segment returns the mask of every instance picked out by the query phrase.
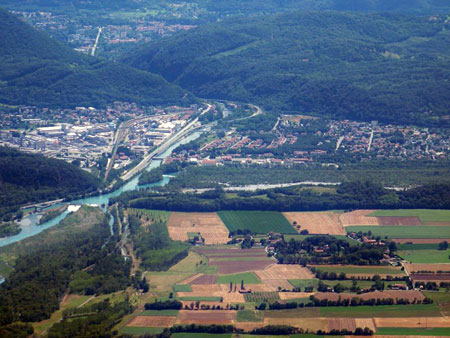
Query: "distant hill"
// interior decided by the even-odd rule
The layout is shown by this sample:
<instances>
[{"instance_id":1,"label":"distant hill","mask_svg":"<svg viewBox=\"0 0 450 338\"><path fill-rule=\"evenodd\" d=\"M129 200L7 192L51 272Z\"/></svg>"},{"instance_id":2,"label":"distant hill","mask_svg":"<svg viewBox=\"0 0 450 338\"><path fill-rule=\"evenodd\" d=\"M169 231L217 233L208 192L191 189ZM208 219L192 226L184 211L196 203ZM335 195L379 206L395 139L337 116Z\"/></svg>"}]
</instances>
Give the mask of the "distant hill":
<instances>
[{"instance_id":1,"label":"distant hill","mask_svg":"<svg viewBox=\"0 0 450 338\"><path fill-rule=\"evenodd\" d=\"M449 125L450 101L447 96L450 91L450 24L446 16L429 16L421 17L399 14L356 14L332 12L294 13L248 18L236 18L204 26L155 42L123 59L124 63L159 74L200 97L229 99L258 103L276 113L282 111L310 113L332 117L427 125Z\"/></svg>"},{"instance_id":2,"label":"distant hill","mask_svg":"<svg viewBox=\"0 0 450 338\"><path fill-rule=\"evenodd\" d=\"M203 9L201 16L205 14L204 12L214 13L219 17L224 17L230 15L243 15L266 14L294 10L328 10L351 11L390 11L434 13L439 12L446 13L450 8L450 3L446 0L185 0L180 3L195 4L196 7ZM158 6L166 6L168 1L162 0L69 0L22 0L19 2L16 0L0 0L0 6L17 9L40 10L64 10L67 14L67 11L86 10L117 10L121 9L136 10Z\"/></svg>"},{"instance_id":3,"label":"distant hill","mask_svg":"<svg viewBox=\"0 0 450 338\"><path fill-rule=\"evenodd\" d=\"M69 108L77 106L87 106L102 107L116 100L120 101L135 102L141 104L157 104L189 102L193 97L175 85L170 84L159 76L138 70L119 64L105 61L80 54L52 39L44 32L37 31L6 11L0 8L0 103L12 105L24 104L46 107L60 107Z\"/></svg>"},{"instance_id":4,"label":"distant hill","mask_svg":"<svg viewBox=\"0 0 450 338\"><path fill-rule=\"evenodd\" d=\"M5 147L0 147L0 219L10 213L17 211L20 205L62 198L72 198L82 194L87 194L96 191L102 184L97 178L83 170L62 160L50 159L40 155L29 154Z\"/></svg>"}]
</instances>

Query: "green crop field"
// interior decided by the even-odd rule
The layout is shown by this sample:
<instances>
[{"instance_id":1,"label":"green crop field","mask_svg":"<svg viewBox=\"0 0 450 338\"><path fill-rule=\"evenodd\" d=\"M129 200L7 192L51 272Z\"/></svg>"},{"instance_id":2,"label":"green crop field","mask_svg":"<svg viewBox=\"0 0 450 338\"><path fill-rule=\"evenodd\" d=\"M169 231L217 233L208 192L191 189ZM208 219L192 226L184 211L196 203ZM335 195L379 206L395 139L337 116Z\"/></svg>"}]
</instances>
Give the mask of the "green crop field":
<instances>
[{"instance_id":1,"label":"green crop field","mask_svg":"<svg viewBox=\"0 0 450 338\"><path fill-rule=\"evenodd\" d=\"M207 301L218 302L222 301L222 297L213 297L215 296L207 297L200 297L192 296L188 296L186 297L179 297L179 300L188 301Z\"/></svg>"},{"instance_id":2,"label":"green crop field","mask_svg":"<svg viewBox=\"0 0 450 338\"><path fill-rule=\"evenodd\" d=\"M291 234L295 234L296 232L289 222L280 212L266 211L219 211L218 214L221 219L229 230L229 231L244 230L249 230L253 233L264 233L275 232Z\"/></svg>"},{"instance_id":3,"label":"green crop field","mask_svg":"<svg viewBox=\"0 0 450 338\"><path fill-rule=\"evenodd\" d=\"M178 314L178 310L146 310L139 314L141 316L177 316Z\"/></svg>"},{"instance_id":4,"label":"green crop field","mask_svg":"<svg viewBox=\"0 0 450 338\"><path fill-rule=\"evenodd\" d=\"M315 290L316 289L317 289L319 283L319 279L314 279L291 279L287 281L294 287L302 289L300 290L303 291L307 287L313 286Z\"/></svg>"},{"instance_id":5,"label":"green crop field","mask_svg":"<svg viewBox=\"0 0 450 338\"><path fill-rule=\"evenodd\" d=\"M412 217L416 217L420 218L423 222L446 221L450 222L450 210L444 210L422 209L398 209L394 210L378 210L370 214L369 216L380 216L378 217L387 216L408 217L408 216Z\"/></svg>"},{"instance_id":6,"label":"green crop field","mask_svg":"<svg viewBox=\"0 0 450 338\"><path fill-rule=\"evenodd\" d=\"M450 336L450 328L378 328L376 335L395 335L402 336L406 335L415 336Z\"/></svg>"},{"instance_id":7,"label":"green crop field","mask_svg":"<svg viewBox=\"0 0 450 338\"><path fill-rule=\"evenodd\" d=\"M229 284L231 283L240 285L241 281L243 280L245 285L246 284L260 284L261 282L257 276L253 273L251 272L248 272L244 273L235 274L223 275L219 275L217 279L216 284Z\"/></svg>"},{"instance_id":8,"label":"green crop field","mask_svg":"<svg viewBox=\"0 0 450 338\"><path fill-rule=\"evenodd\" d=\"M398 275L402 275L405 273L399 269L393 267L387 266L323 266L325 267L320 266L315 269L325 272L334 272L338 274L342 272L348 274L363 274Z\"/></svg>"},{"instance_id":9,"label":"green crop field","mask_svg":"<svg viewBox=\"0 0 450 338\"><path fill-rule=\"evenodd\" d=\"M450 254L450 250L421 250L403 251L403 250L396 253L404 259L413 263L450 263L450 259L449 258Z\"/></svg>"},{"instance_id":10,"label":"green crop field","mask_svg":"<svg viewBox=\"0 0 450 338\"><path fill-rule=\"evenodd\" d=\"M418 305L390 305L368 306L342 307L320 307L320 316L325 317L335 317L358 318L383 317L438 317L442 315L439 308L436 304L422 304Z\"/></svg>"},{"instance_id":11,"label":"green crop field","mask_svg":"<svg viewBox=\"0 0 450 338\"><path fill-rule=\"evenodd\" d=\"M383 238L386 236L390 238L412 238L410 239L419 238L441 238L443 239L450 238L450 227L442 226L350 226L345 228L348 233L353 232L359 232L368 233L368 231L371 231L373 236L379 236Z\"/></svg>"},{"instance_id":12,"label":"green crop field","mask_svg":"<svg viewBox=\"0 0 450 338\"><path fill-rule=\"evenodd\" d=\"M155 335L160 333L165 329L163 328L141 327L135 327L127 326L123 328L118 331L122 334L135 335L139 335L150 334Z\"/></svg>"},{"instance_id":13,"label":"green crop field","mask_svg":"<svg viewBox=\"0 0 450 338\"><path fill-rule=\"evenodd\" d=\"M431 298L434 302L435 303L439 305L446 305L450 304L450 292L446 292L428 291L423 291L425 297Z\"/></svg>"},{"instance_id":14,"label":"green crop field","mask_svg":"<svg viewBox=\"0 0 450 338\"><path fill-rule=\"evenodd\" d=\"M296 240L297 241L302 241L309 237L318 236L316 235L307 235L293 234L289 234L284 236L285 241L288 242L292 239ZM332 236L340 240L343 240L347 242L351 245L353 246L356 245L361 245L361 243L344 235L332 235ZM320 236L324 236L326 235L322 235ZM330 236L331 236L331 235L327 235Z\"/></svg>"},{"instance_id":15,"label":"green crop field","mask_svg":"<svg viewBox=\"0 0 450 338\"><path fill-rule=\"evenodd\" d=\"M397 249L400 251L405 250L409 251L410 250L437 250L439 246L436 242L436 244L432 243L426 244L417 244L406 243L402 244L397 244Z\"/></svg>"},{"instance_id":16,"label":"green crop field","mask_svg":"<svg viewBox=\"0 0 450 338\"><path fill-rule=\"evenodd\" d=\"M253 293L246 294L244 295L246 303L247 302L253 302L257 303L262 302L267 302L271 303L280 300L279 296L277 292L251 292Z\"/></svg>"},{"instance_id":17,"label":"green crop field","mask_svg":"<svg viewBox=\"0 0 450 338\"><path fill-rule=\"evenodd\" d=\"M191 285L187 284L176 284L172 286L174 292L192 292L192 288Z\"/></svg>"},{"instance_id":18,"label":"green crop field","mask_svg":"<svg viewBox=\"0 0 450 338\"><path fill-rule=\"evenodd\" d=\"M264 313L262 311L246 310L242 310L237 313L236 321L239 322L262 322L264 317Z\"/></svg>"}]
</instances>

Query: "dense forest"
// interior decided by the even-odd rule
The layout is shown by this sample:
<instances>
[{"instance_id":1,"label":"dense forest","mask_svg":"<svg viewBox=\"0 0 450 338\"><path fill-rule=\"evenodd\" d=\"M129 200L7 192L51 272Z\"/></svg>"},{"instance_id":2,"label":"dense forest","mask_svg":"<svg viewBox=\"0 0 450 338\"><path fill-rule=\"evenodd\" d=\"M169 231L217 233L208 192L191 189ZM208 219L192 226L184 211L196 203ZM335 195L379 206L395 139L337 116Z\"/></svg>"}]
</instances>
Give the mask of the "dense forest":
<instances>
[{"instance_id":1,"label":"dense forest","mask_svg":"<svg viewBox=\"0 0 450 338\"><path fill-rule=\"evenodd\" d=\"M170 192L163 194L150 191L136 191L124 193L117 197L110 199L110 204L119 202L126 206L134 208L153 209L176 211L202 212L224 210L263 210L286 211L311 211L341 209L378 209L417 208L446 209L450 208L450 183L424 185L420 187L404 191L388 190L377 184L367 181L341 183L335 192L318 192L311 190L298 190L297 187L280 188L252 193L246 192L240 196L229 196L220 188L199 194L176 192ZM251 198L264 193L268 198Z\"/></svg>"},{"instance_id":2,"label":"dense forest","mask_svg":"<svg viewBox=\"0 0 450 338\"><path fill-rule=\"evenodd\" d=\"M350 11L381 11L434 12L444 12L449 10L450 6L446 0L398 0L394 1L390 0L285 0L281 1L277 0L187 0L183 2L195 5L218 17L224 17L232 15L251 15L273 13L294 10L327 10ZM147 8L157 5L164 5L168 2L164 0L142 0L138 1L130 0L93 0L89 1L77 0L22 0L19 8L27 9L68 10L74 11L89 10L117 10L121 9L132 10ZM0 5L13 8L17 8L17 1L13 0L0 0ZM199 19L207 15L203 10Z\"/></svg>"},{"instance_id":3,"label":"dense forest","mask_svg":"<svg viewBox=\"0 0 450 338\"><path fill-rule=\"evenodd\" d=\"M450 163L446 161L413 161L375 160L356 163L344 158L342 162L346 160L349 162L340 164L339 168L322 166L321 164L304 166L304 165L288 167L278 166L244 166L240 165L212 166L202 166L190 165L170 181L168 185L157 189L165 191L187 188L195 189L206 188L213 188L220 184L231 186L241 186L253 184L275 184L311 181L322 182L341 182L367 179L388 186L398 186L405 187L413 185L438 182L447 181L450 176ZM328 163L334 163L336 159L330 158Z\"/></svg>"},{"instance_id":4,"label":"dense forest","mask_svg":"<svg viewBox=\"0 0 450 338\"><path fill-rule=\"evenodd\" d=\"M14 263L14 270L0 287L0 327L16 321L28 322L39 321L49 318L52 313L59 308L60 301L70 284L71 290L79 293L92 294L108 293L127 288L130 265L122 258L119 250L115 248L115 243L109 240L110 232L106 217L100 209L84 206L76 213L69 215L61 224L25 241L27 243L18 243L2 249L2 253L18 255ZM84 280L81 280L81 273Z\"/></svg>"},{"instance_id":5,"label":"dense forest","mask_svg":"<svg viewBox=\"0 0 450 338\"><path fill-rule=\"evenodd\" d=\"M130 231L132 235L131 237L134 245L136 255L141 261L141 266L148 270L157 271L165 271L188 255L189 244L177 241L174 241L170 238L166 224L162 222L158 222L142 228L139 218L135 215L130 213L128 216Z\"/></svg>"},{"instance_id":6,"label":"dense forest","mask_svg":"<svg viewBox=\"0 0 450 338\"><path fill-rule=\"evenodd\" d=\"M96 191L101 186L101 182L96 178L90 174L73 165L61 160L47 158L41 155L29 154L5 147L0 147L0 217L6 220L11 219L13 213L17 211L20 205L61 198L72 198L79 195L88 194Z\"/></svg>"},{"instance_id":7,"label":"dense forest","mask_svg":"<svg viewBox=\"0 0 450 338\"><path fill-rule=\"evenodd\" d=\"M0 9L0 102L9 105L33 105L43 107L54 107L73 108L77 106L84 106L103 107L115 101L134 102L147 105L160 104L187 103L192 101L193 97L175 85L170 84L159 76L116 63L109 62L80 54L52 39L45 33L32 28L5 10Z\"/></svg>"},{"instance_id":8,"label":"dense forest","mask_svg":"<svg viewBox=\"0 0 450 338\"><path fill-rule=\"evenodd\" d=\"M192 92L200 97L237 100L243 102L254 102L275 113L282 111L316 114L328 117L427 125L448 125L449 104L448 99L450 70L450 24L445 16L424 17L400 14L357 14L333 12L294 13L248 18L234 18L207 25L163 39L127 56L122 60L127 64L156 73Z\"/></svg>"}]
</instances>

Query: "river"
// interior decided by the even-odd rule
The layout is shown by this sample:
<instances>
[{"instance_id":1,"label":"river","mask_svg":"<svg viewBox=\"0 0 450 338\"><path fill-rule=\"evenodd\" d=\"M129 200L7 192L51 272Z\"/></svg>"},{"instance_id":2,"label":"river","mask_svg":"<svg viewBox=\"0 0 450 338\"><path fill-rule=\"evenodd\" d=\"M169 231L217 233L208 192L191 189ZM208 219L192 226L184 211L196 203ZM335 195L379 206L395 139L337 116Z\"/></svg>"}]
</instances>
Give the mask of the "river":
<instances>
[{"instance_id":1,"label":"river","mask_svg":"<svg viewBox=\"0 0 450 338\"><path fill-rule=\"evenodd\" d=\"M166 185L170 181L171 175L163 176L162 180L156 183L138 186L139 175L138 175L132 179L115 191L105 194L72 201L54 205L50 209L64 204L75 205L83 205L83 204L99 206L108 204L110 198L118 196L123 192L149 188L153 187ZM66 217L70 210L66 210L59 216L43 224L39 225L40 215L33 213L24 217L20 223L22 231L17 235L0 239L0 247L16 242L37 234L57 224ZM187 143L199 137L201 133L197 132L187 137L182 139L173 145L158 157L167 158L177 146ZM161 165L162 160L153 160L145 170L150 170ZM0 275L0 282L2 278Z\"/></svg>"}]
</instances>

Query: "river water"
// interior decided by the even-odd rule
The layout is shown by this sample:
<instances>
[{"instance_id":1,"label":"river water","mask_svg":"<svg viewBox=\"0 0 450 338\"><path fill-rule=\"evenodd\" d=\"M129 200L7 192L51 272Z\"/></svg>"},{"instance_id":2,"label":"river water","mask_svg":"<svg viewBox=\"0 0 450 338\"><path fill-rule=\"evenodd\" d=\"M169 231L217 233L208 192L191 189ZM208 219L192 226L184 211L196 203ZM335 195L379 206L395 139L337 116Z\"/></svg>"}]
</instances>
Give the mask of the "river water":
<instances>
[{"instance_id":1,"label":"river water","mask_svg":"<svg viewBox=\"0 0 450 338\"><path fill-rule=\"evenodd\" d=\"M112 192L105 194L63 203L52 206L52 208L65 204L74 205L83 205L83 204L99 206L108 204L110 198L118 196L123 192L149 188L153 187L166 185L170 181L171 175L164 176L162 180L156 183L138 186L139 174L137 176L116 190ZM41 216L33 213L23 218L20 224L22 229L22 231L17 235L0 239L0 247L16 242L37 234L57 224L66 217L69 212L67 209L59 216L43 224L39 225L39 220ZM199 137L200 133L196 132L187 137L182 139L173 145L158 157L167 158L175 148L182 144L187 143ZM150 170L161 165L162 160L153 160L145 170ZM2 280L2 276L0 276L0 285Z\"/></svg>"}]
</instances>

